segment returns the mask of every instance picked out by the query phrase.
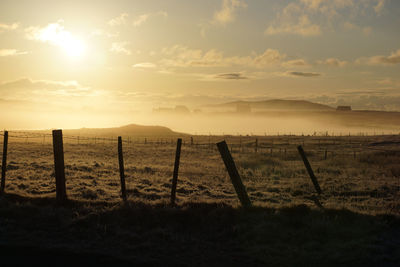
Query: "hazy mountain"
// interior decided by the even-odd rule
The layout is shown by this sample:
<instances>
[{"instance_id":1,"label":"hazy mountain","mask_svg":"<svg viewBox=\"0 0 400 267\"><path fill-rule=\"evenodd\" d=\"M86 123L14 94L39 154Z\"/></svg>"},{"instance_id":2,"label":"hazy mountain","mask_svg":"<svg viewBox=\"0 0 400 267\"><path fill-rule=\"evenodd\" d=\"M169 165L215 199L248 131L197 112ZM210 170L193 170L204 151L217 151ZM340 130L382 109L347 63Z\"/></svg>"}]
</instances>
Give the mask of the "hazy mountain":
<instances>
[{"instance_id":1,"label":"hazy mountain","mask_svg":"<svg viewBox=\"0 0 400 267\"><path fill-rule=\"evenodd\" d=\"M181 133L175 132L170 129L166 127L160 126L146 126L134 124L130 124L128 125L119 127L109 128L91 128L71 129L63 130L63 133L67 135L95 136L143 136L147 137L154 136L175 136L182 135Z\"/></svg>"},{"instance_id":2,"label":"hazy mountain","mask_svg":"<svg viewBox=\"0 0 400 267\"><path fill-rule=\"evenodd\" d=\"M331 111L335 110L335 108L325 105L303 100L287 100L273 99L275 100L251 101L238 101L230 102L222 104L209 106L207 107L213 108L211 107L220 108L235 108L238 106L249 105L251 109L256 110L260 110L293 111Z\"/></svg>"}]
</instances>

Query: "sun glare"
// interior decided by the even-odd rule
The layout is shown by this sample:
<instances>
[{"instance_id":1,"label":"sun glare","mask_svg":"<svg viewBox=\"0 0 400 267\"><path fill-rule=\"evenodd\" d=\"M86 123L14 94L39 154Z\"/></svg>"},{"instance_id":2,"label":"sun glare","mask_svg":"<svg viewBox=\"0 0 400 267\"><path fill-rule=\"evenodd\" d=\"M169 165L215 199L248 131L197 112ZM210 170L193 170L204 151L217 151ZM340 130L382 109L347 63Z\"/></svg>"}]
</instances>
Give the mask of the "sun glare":
<instances>
[{"instance_id":1,"label":"sun glare","mask_svg":"<svg viewBox=\"0 0 400 267\"><path fill-rule=\"evenodd\" d=\"M80 58L84 56L86 50L86 46L84 42L80 40L72 38L71 39L64 40L66 41L62 44L63 51L64 50L68 56L74 59L76 59Z\"/></svg>"},{"instance_id":2,"label":"sun glare","mask_svg":"<svg viewBox=\"0 0 400 267\"><path fill-rule=\"evenodd\" d=\"M68 31L65 30L63 26L58 23L53 23L44 28L40 29L36 28L30 29L31 33L31 38L52 44L61 48L69 58L74 59L78 59L82 58L85 54L86 50L86 44L81 40L77 38L72 34Z\"/></svg>"}]
</instances>

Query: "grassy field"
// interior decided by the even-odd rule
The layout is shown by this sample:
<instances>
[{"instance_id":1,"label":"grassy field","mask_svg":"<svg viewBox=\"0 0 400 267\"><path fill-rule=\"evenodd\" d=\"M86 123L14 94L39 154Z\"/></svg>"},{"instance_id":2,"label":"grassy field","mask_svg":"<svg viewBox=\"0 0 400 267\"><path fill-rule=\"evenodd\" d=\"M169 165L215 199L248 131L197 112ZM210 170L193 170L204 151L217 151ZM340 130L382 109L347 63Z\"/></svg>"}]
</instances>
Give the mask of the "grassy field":
<instances>
[{"instance_id":1,"label":"grassy field","mask_svg":"<svg viewBox=\"0 0 400 267\"><path fill-rule=\"evenodd\" d=\"M66 138L64 144L68 202L65 207L55 204L55 186L52 145L41 139L9 139L6 193L0 200L0 251L7 260L18 258L21 247L30 251L30 260L44 261L42 254L52 255L45 260L61 257L71 260L84 258L98 264L116 263L120 265L136 264L185 266L222 265L317 266L349 264L360 266L396 266L400 261L400 230L399 226L400 204L400 136L351 136L335 137L291 136L258 137L257 154L255 150L255 137L218 137L194 136L194 142L191 146L190 137L185 137L181 155L176 207L169 206L172 173L175 155L175 143L169 138L148 139L146 145L143 138L130 138L124 145L125 169L128 193L128 203L121 203L117 152L117 143L106 141L79 141ZM248 210L242 210L215 144L223 139L227 141L254 207ZM302 144L322 188L321 202L325 209L319 210L312 201L315 191L297 150L297 146Z\"/></svg>"}]
</instances>

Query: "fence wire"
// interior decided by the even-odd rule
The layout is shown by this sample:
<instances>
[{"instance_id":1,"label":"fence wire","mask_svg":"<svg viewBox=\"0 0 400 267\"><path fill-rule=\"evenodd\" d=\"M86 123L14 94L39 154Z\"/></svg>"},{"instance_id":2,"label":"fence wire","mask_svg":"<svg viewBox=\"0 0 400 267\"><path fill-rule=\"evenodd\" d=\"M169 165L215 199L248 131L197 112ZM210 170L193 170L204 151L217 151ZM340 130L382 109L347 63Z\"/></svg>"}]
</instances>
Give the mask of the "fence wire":
<instances>
[{"instance_id":1,"label":"fence wire","mask_svg":"<svg viewBox=\"0 0 400 267\"><path fill-rule=\"evenodd\" d=\"M387 153L399 153L400 142L396 141L390 142L391 148L385 148L385 143L376 142L370 143L375 137L356 137L347 139L347 137L335 138L331 137L321 138L295 136L275 138L262 137L258 138L251 137L243 138L237 137L211 136L195 137L185 136L182 148L194 153L199 150L199 157L203 157L211 163L219 156L215 143L226 138L229 147L238 164L240 174L244 180L249 181L256 179L272 181L276 175L285 175L275 173L278 168L273 166L274 163L265 163L261 170L249 173L247 169L241 166L243 160L241 155L245 155L250 160L258 155L281 160L291 169L304 171L297 179L303 179L305 185L309 181L295 146L303 144L305 152L309 155L311 163L316 169L317 177L320 169L318 160L337 158L360 158L362 154L378 152ZM128 136L122 139L123 143L129 146L124 147L124 153L128 153L126 170L127 175L132 177L153 175L163 177L172 177L173 162L169 165L161 165L157 163L159 154L153 154L154 159L147 165L151 166L147 170L138 168L134 169L130 160L136 161L130 157L135 148L128 145L153 146L163 146L167 148L162 157L169 155L173 158L176 143L173 138L139 137ZM190 179L197 177L219 177L229 181L229 177L223 165L213 169L200 165L193 171L187 169L188 163L184 160L178 175ZM72 135L64 134L63 137L66 144L83 145L87 142L103 145L108 149L107 144L112 145L118 141L117 137L97 137ZM51 143L53 134L10 131L9 136L10 140L36 142ZM337 182L332 184L330 190L342 198L342 202L346 202L345 196L347 183L341 178ZM110 172L111 175L105 174L116 188L119 184L117 167L113 165L114 170ZM94 169L93 174L90 170L88 175L100 183L103 175ZM75 171L71 166L67 166L68 173ZM68 156L72 152L67 148L64 153ZM82 155L87 158L94 155L89 153ZM358 192L360 198L367 193ZM14 152L9 148L9 153L13 154ZM113 164L117 162L116 155ZM203 151L210 151L205 155ZM380 195L377 188L376 195ZM399 136L392 137L398 140ZM48 157L52 156L50 151ZM5 136L1 132L0 136ZM1 137L0 143L3 141Z\"/></svg>"}]
</instances>

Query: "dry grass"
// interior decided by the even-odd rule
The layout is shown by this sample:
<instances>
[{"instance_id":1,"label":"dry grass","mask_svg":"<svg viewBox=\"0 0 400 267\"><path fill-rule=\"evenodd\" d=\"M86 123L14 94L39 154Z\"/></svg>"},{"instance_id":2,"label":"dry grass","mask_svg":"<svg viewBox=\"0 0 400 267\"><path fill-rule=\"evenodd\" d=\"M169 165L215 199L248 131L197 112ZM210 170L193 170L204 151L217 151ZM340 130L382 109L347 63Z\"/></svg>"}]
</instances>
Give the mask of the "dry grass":
<instances>
[{"instance_id":1,"label":"dry grass","mask_svg":"<svg viewBox=\"0 0 400 267\"><path fill-rule=\"evenodd\" d=\"M261 140L257 154L251 146L239 148L237 144L233 149L233 155L252 201L258 206L280 208L278 207L310 203L309 197L315 192L296 148L296 144L304 143L304 148L323 190L322 202L327 208L344 208L354 211L374 215L379 213L400 214L399 191L400 169L400 153L360 148L360 143L373 143L382 142L382 137L355 140L351 143L345 138L327 138L322 142L312 137L276 137L272 140ZM86 144L66 143L65 148L65 158L68 196L72 199L119 202L119 175L116 143ZM215 147L201 146L191 146L187 143L183 146L177 192L178 202L220 202L234 206L239 204L222 161ZM144 201L148 203L168 201L170 191L175 149L175 144L154 144L133 143L124 145L124 152L126 176L129 199L133 201ZM7 181L6 191L28 197L49 197L54 196L55 189L52 148L51 144L15 142L10 141L9 147ZM237 138L229 137L228 143L238 144ZM392 145L386 146L382 148L390 151L397 148ZM196 137L197 142L208 142L206 138ZM326 149L329 158L324 159Z\"/></svg>"},{"instance_id":2,"label":"dry grass","mask_svg":"<svg viewBox=\"0 0 400 267\"><path fill-rule=\"evenodd\" d=\"M318 266L345 264L375 266L395 266L399 259L399 220L400 210L399 191L400 153L366 149L366 144L377 143L369 148L389 150L399 150L396 143L381 143L399 138L387 137L327 138L322 141L314 137L280 137L262 138L257 154L251 145L239 147L239 138L228 137L228 144L234 144L233 155L251 199L256 207L249 210L242 210L216 148L189 146L187 140L182 150L177 195L177 207L169 207L169 200L175 148L175 144L124 144L125 167L129 201L125 206L120 201L117 149L116 143L86 144L66 143L64 147L69 204L59 208L54 201L55 189L52 148L51 144L17 142L10 139L6 188L7 195L0 199L0 240L1 251L8 251L9 258L22 245L56 257L64 247L70 259L83 257L97 259L103 263L162 265L189 265L193 266L229 264L233 265ZM296 149L302 142L323 191L321 200L326 211L315 210L311 198L315 191ZM207 143L209 137L196 137L196 142ZM328 160L324 159L325 148L328 150Z\"/></svg>"}]
</instances>

